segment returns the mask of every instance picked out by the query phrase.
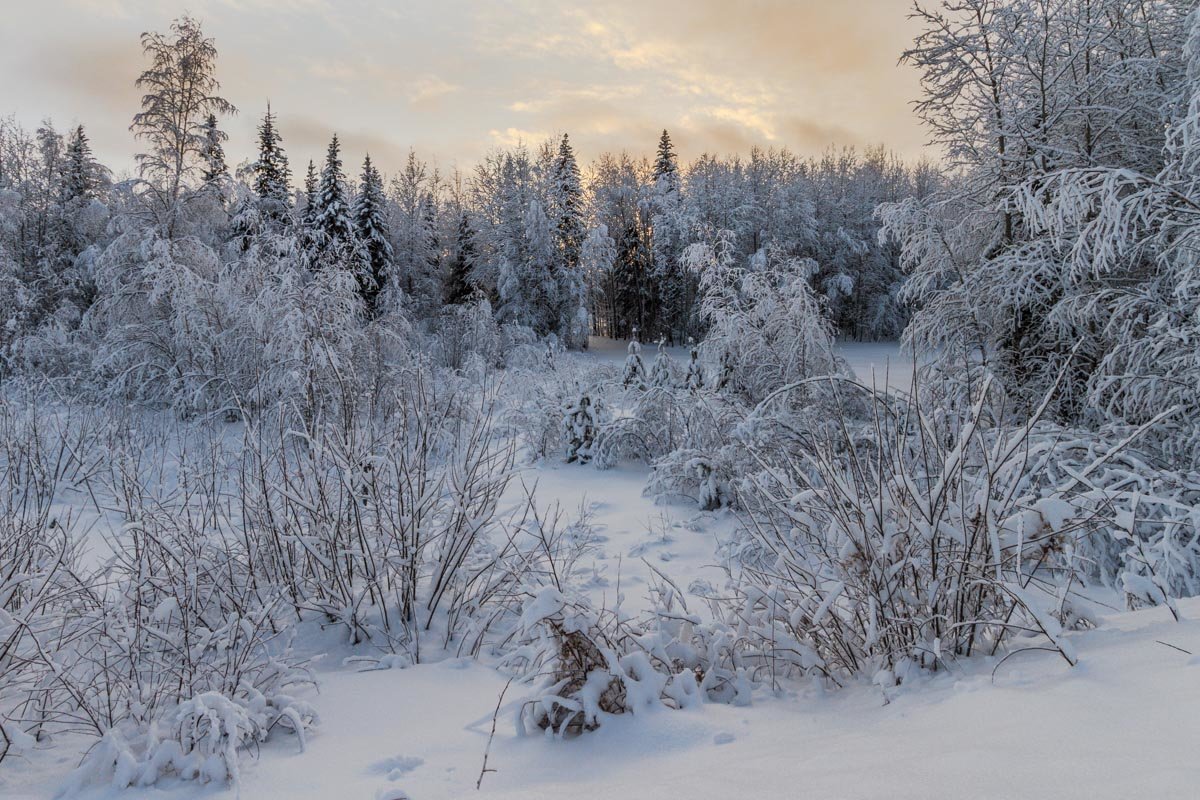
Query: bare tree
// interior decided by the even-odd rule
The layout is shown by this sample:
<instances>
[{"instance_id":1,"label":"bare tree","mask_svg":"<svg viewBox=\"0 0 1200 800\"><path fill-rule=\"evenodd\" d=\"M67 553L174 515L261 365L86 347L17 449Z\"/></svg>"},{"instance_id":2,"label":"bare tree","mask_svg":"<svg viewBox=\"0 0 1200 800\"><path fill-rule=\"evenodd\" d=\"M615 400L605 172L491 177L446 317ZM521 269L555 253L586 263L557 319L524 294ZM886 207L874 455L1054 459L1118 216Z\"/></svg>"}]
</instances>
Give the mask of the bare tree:
<instances>
[{"instance_id":1,"label":"bare tree","mask_svg":"<svg viewBox=\"0 0 1200 800\"><path fill-rule=\"evenodd\" d=\"M220 86L214 75L217 53L213 39L204 37L199 21L184 15L172 23L169 34L143 32L142 47L152 64L138 77L135 86L146 91L142 98L142 110L134 116L131 131L149 144L149 151L137 155L140 174L152 196L159 225L169 239L174 235L181 199L190 178L202 166L207 144L206 125L210 114L236 114L235 107L217 94Z\"/></svg>"}]
</instances>

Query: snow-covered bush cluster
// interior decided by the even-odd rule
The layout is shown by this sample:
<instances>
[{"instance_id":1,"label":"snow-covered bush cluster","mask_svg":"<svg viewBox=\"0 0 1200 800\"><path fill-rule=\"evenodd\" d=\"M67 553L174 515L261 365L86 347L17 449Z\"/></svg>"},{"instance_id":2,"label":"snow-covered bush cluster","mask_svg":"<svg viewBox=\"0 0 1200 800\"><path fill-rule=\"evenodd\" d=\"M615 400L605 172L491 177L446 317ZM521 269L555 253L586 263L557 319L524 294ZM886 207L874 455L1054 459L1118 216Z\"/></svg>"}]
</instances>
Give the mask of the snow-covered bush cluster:
<instances>
[{"instance_id":1,"label":"snow-covered bush cluster","mask_svg":"<svg viewBox=\"0 0 1200 800\"><path fill-rule=\"evenodd\" d=\"M283 730L297 735L302 747L306 730L317 721L314 709L294 695L312 681L303 660L291 651L281 587L263 584L224 499L229 491L217 446L169 463L160 438L129 432L120 419L6 403L0 405L0 468L4 469L6 538L2 559L4 606L0 622L5 668L0 686L0 758L62 735L84 735L100 738L74 777L79 782L102 778L120 786L153 784L163 774L207 781L237 780L239 751ZM84 557L81 523L58 513L63 495L78 492L113 502L126 524L107 544L111 554L97 565Z\"/></svg>"}]
</instances>

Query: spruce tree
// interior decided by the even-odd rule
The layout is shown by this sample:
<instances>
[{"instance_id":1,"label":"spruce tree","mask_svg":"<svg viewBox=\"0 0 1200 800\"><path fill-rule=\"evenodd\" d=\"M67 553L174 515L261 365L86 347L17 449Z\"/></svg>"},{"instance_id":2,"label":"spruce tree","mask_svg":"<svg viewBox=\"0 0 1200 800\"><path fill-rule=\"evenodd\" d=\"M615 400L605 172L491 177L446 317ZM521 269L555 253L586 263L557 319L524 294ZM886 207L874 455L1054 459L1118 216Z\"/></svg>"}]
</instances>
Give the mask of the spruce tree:
<instances>
[{"instance_id":1,"label":"spruce tree","mask_svg":"<svg viewBox=\"0 0 1200 800\"><path fill-rule=\"evenodd\" d=\"M568 137L564 133L555 162L551 198L554 207L556 247L562 261L555 273L558 313L556 323L557 333L564 344L570 347L585 347L587 338L586 283L581 269L582 251L586 233L583 211L584 200L579 168Z\"/></svg>"},{"instance_id":2,"label":"spruce tree","mask_svg":"<svg viewBox=\"0 0 1200 800\"><path fill-rule=\"evenodd\" d=\"M290 206L290 189L291 173L287 157L282 147L282 139L275 125L275 118L268 103L266 112L258 129L259 157L253 166L254 176L253 186L258 197L259 209L263 216L278 222L287 219Z\"/></svg>"},{"instance_id":3,"label":"spruce tree","mask_svg":"<svg viewBox=\"0 0 1200 800\"><path fill-rule=\"evenodd\" d=\"M476 257L475 236L468 213L464 210L460 214L459 223L455 246L454 255L447 278L444 294L445 304L457 305L468 301L474 292L470 275Z\"/></svg>"},{"instance_id":4,"label":"spruce tree","mask_svg":"<svg viewBox=\"0 0 1200 800\"><path fill-rule=\"evenodd\" d=\"M214 113L210 113L205 120L203 127L203 143L201 154L203 162L202 181L207 186L218 183L229 176L222 143L228 138L227 134L219 128L217 118Z\"/></svg>"},{"instance_id":5,"label":"spruce tree","mask_svg":"<svg viewBox=\"0 0 1200 800\"><path fill-rule=\"evenodd\" d=\"M95 196L104 174L104 169L95 160L83 126L79 125L72 133L67 143L65 157L61 170L61 183L60 188L61 202L65 205L77 200L89 200Z\"/></svg>"},{"instance_id":6,"label":"spruce tree","mask_svg":"<svg viewBox=\"0 0 1200 800\"><path fill-rule=\"evenodd\" d=\"M673 371L672 361L666 347L666 338L661 336L658 342L657 355L652 365L649 378L650 384L656 387L668 388L672 385Z\"/></svg>"},{"instance_id":7,"label":"spruce tree","mask_svg":"<svg viewBox=\"0 0 1200 800\"><path fill-rule=\"evenodd\" d=\"M428 283L430 287L430 300L436 303L441 273L441 244L438 227L436 200L432 192L427 192L422 200L421 225L425 248L425 273L428 277Z\"/></svg>"},{"instance_id":8,"label":"spruce tree","mask_svg":"<svg viewBox=\"0 0 1200 800\"><path fill-rule=\"evenodd\" d=\"M689 362L685 379L685 385L688 390L698 390L704 388L704 379L702 367L699 358L698 348L694 339L689 337L688 343L690 352L689 355Z\"/></svg>"},{"instance_id":9,"label":"spruce tree","mask_svg":"<svg viewBox=\"0 0 1200 800\"><path fill-rule=\"evenodd\" d=\"M652 236L651 247L652 262L649 273L652 294L659 312L660 326L674 341L676 334L683 336L686 332L696 290L694 277L679 264L679 257L684 245L682 227L680 220L682 197L677 158L668 132L664 130L660 139L654 166L650 208Z\"/></svg>"},{"instance_id":10,"label":"spruce tree","mask_svg":"<svg viewBox=\"0 0 1200 800\"><path fill-rule=\"evenodd\" d=\"M346 181L343 171L338 137L335 133L328 147L326 159L312 206L312 227L317 239L317 245L322 255L347 254L355 246L356 236L347 195Z\"/></svg>"},{"instance_id":11,"label":"spruce tree","mask_svg":"<svg viewBox=\"0 0 1200 800\"><path fill-rule=\"evenodd\" d=\"M574 270L579 267L582 244L586 234L583 216L583 193L579 168L567 134L563 135L555 163L552 196L556 218L556 240L562 259L562 268Z\"/></svg>"},{"instance_id":12,"label":"spruce tree","mask_svg":"<svg viewBox=\"0 0 1200 800\"><path fill-rule=\"evenodd\" d=\"M357 275L360 293L369 319L378 314L378 298L391 271L393 252L386 217L386 200L384 194L382 177L367 154L364 160L359 193L355 200L353 212L355 226L361 247L359 265Z\"/></svg>"},{"instance_id":13,"label":"spruce tree","mask_svg":"<svg viewBox=\"0 0 1200 800\"><path fill-rule=\"evenodd\" d=\"M679 181L677 158L668 132L665 128L661 135L656 155L653 175L656 188L661 185L663 193L678 194L680 186Z\"/></svg>"},{"instance_id":14,"label":"spruce tree","mask_svg":"<svg viewBox=\"0 0 1200 800\"><path fill-rule=\"evenodd\" d=\"M307 167L304 185L304 196L305 204L301 216L301 225L307 229L312 229L315 223L316 201L318 181L314 163L310 158Z\"/></svg>"},{"instance_id":15,"label":"spruce tree","mask_svg":"<svg viewBox=\"0 0 1200 800\"><path fill-rule=\"evenodd\" d=\"M622 380L623 387L627 389L631 387L641 390L646 390L646 370L641 355L641 345L638 339L638 329L636 325L632 330L632 335L627 350L627 357L624 368Z\"/></svg>"}]
</instances>

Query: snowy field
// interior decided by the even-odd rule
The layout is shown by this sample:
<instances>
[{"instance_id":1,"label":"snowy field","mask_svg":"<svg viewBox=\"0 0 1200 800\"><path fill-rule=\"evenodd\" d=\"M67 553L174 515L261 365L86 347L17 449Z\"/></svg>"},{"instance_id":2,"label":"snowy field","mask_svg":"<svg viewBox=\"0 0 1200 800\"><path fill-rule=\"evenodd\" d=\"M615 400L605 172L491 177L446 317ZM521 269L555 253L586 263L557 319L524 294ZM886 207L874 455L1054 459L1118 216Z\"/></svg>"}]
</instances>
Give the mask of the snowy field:
<instances>
[{"instance_id":1,"label":"snowy field","mask_svg":"<svg viewBox=\"0 0 1200 800\"><path fill-rule=\"evenodd\" d=\"M270 741L255 758L243 759L240 789L162 779L155 788L117 790L92 786L71 794L83 799L186 800L193 798L361 798L381 800L481 797L510 798L658 798L667 793L689 798L1009 798L1189 798L1197 775L1195 748L1200 736L1200 648L1200 599L1180 602L1185 621L1176 625L1163 606L1128 614L1112 606L1118 598L1099 596L1109 607L1098 629L1066 634L1081 660L1071 668L1056 653L1033 649L1007 658L981 656L895 690L861 683L835 694L814 686L793 686L777 694L758 686L749 706L711 704L679 711L658 708L614 718L593 734L566 740L517 735L512 707L523 691L514 685L503 701L480 790L476 791L505 675L485 663L456 657L406 668L362 670L344 661L353 652L335 635L307 637L300 645L315 660L319 688L309 697L321 718L302 755L291 737ZM694 504L661 504L643 496L647 468L628 464L604 471L556 462L522 468L505 501L516 504L525 488L535 488L541 504L556 504L568 515L583 509L597 536L587 585L597 606L639 612L654 569L686 588L694 580L720 581L716 550L733 529L733 511L700 512ZM0 772L0 798L50 798L81 757L78 750L62 746L29 753ZM906 390L913 370L894 345L845 343L840 348L861 381ZM595 339L585 359L618 364L624 359L624 344ZM93 515L95 536L112 521Z\"/></svg>"},{"instance_id":2,"label":"snowy field","mask_svg":"<svg viewBox=\"0 0 1200 800\"><path fill-rule=\"evenodd\" d=\"M762 695L745 708L714 704L692 711L661 711L616 719L588 737L564 741L515 736L509 719L500 720L481 792L475 789L491 723L490 711L505 681L496 671L468 661L450 661L400 670L357 673L334 669L321 674L321 725L303 756L284 746L272 746L244 766L241 798L366 798L370 800L483 797L523 800L562 798L652 800L665 794L696 799L737 797L949 800L963 798L1086 800L1141 798L1167 800L1194 798L1195 746L1200 739L1200 659L1173 648L1200 653L1200 622L1175 623L1162 608L1105 618L1103 629L1073 636L1082 663L1070 669L1054 654L1033 652L1012 658L993 673L995 661L981 660L962 671L939 676L889 699L867 686L828 696L816 690L777 697ZM236 792L186 785L120 793L130 800L236 797ZM3 789L5 799L49 797L49 789L30 784L38 772L22 767ZM1184 601L1180 606L1190 620L1200 619L1200 601ZM80 797L114 798L112 790L93 790ZM71 763L65 756L56 764L39 766L65 770Z\"/></svg>"},{"instance_id":3,"label":"snowy field","mask_svg":"<svg viewBox=\"0 0 1200 800\"><path fill-rule=\"evenodd\" d=\"M903 355L897 342L864 342L845 340L839 342L838 349L850 366L858 380L869 386L888 387L900 391L906 391L911 387L914 364L913 360ZM594 336L589 339L588 357L617 366L621 365L626 357L627 342ZM688 349L682 346L667 347L668 354L678 363L687 363ZM646 343L643 354L649 361L657 352L656 345Z\"/></svg>"}]
</instances>

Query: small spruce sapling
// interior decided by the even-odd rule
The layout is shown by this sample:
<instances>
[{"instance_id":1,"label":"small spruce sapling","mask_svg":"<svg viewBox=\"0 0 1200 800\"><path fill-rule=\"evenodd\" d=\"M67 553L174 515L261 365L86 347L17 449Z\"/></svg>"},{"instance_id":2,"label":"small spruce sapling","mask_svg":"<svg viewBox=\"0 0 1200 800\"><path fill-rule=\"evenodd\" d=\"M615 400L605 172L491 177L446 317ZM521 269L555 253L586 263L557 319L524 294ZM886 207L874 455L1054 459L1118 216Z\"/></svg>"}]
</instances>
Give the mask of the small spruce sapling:
<instances>
[{"instance_id":1,"label":"small spruce sapling","mask_svg":"<svg viewBox=\"0 0 1200 800\"><path fill-rule=\"evenodd\" d=\"M650 385L657 387L670 387L672 383L672 361L667 351L665 337L660 337L658 344L658 352L650 372Z\"/></svg>"},{"instance_id":2,"label":"small spruce sapling","mask_svg":"<svg viewBox=\"0 0 1200 800\"><path fill-rule=\"evenodd\" d=\"M641 345L638 339L638 332L636 326L632 332L632 337L628 346L628 353L623 374L622 383L625 388L634 387L643 391L646 387L646 371L641 354Z\"/></svg>"},{"instance_id":3,"label":"small spruce sapling","mask_svg":"<svg viewBox=\"0 0 1200 800\"><path fill-rule=\"evenodd\" d=\"M567 462L586 464L594 458L597 437L602 421L603 407L600 402L593 402L590 391L582 391L575 400L569 401L564 405L563 413L564 434L567 444Z\"/></svg>"},{"instance_id":4,"label":"small spruce sapling","mask_svg":"<svg viewBox=\"0 0 1200 800\"><path fill-rule=\"evenodd\" d=\"M688 367L685 379L685 387L690 390L698 390L704 388L704 378L701 364L699 360L698 348L693 338L689 337L688 341L690 350Z\"/></svg>"}]
</instances>

